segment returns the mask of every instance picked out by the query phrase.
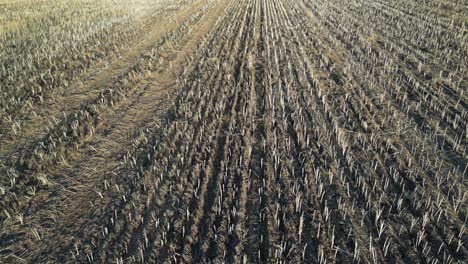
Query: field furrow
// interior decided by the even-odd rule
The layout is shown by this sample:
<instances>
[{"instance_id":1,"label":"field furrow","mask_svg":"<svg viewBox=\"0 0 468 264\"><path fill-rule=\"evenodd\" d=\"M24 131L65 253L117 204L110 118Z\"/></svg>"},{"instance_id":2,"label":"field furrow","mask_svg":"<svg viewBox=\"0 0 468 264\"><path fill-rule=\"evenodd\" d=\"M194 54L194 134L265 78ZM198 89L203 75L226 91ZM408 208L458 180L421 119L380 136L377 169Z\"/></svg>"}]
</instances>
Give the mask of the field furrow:
<instances>
[{"instance_id":1,"label":"field furrow","mask_svg":"<svg viewBox=\"0 0 468 264\"><path fill-rule=\"evenodd\" d=\"M340 0L144 0L95 2L72 0L67 6L64 2L0 0L0 65L0 263L404 263L465 263L468 256L467 212L468 140L468 84L467 7L463 0L398 1Z\"/></svg>"}]
</instances>

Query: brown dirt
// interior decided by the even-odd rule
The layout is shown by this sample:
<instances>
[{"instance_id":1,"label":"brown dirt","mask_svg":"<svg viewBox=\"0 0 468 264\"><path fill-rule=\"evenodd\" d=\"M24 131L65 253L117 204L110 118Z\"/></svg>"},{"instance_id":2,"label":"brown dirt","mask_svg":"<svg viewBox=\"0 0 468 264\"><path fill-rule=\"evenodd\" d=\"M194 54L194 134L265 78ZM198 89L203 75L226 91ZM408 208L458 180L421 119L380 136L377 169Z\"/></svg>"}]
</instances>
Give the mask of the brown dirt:
<instances>
[{"instance_id":1,"label":"brown dirt","mask_svg":"<svg viewBox=\"0 0 468 264\"><path fill-rule=\"evenodd\" d=\"M57 225L64 227L70 225L83 214L94 208L88 202L96 199L95 183L103 174L111 172L119 167L122 157L128 147L128 140L139 128L155 126L167 111L176 94L176 77L182 69L182 64L189 55L193 53L198 44L214 25L218 17L227 5L227 0L217 2L197 24L193 25L188 41L184 43L175 50L167 50L171 55L170 66L162 71L147 73L139 83L132 94L117 106L104 112L100 117L101 121L94 135L64 162L60 162L57 167L47 173L49 179L53 179L53 187L39 192L28 201L27 219L23 222L33 223L28 227L21 227L19 233L27 236L35 229L43 230L47 237L51 238L61 234L62 230ZM141 39L137 40L133 48L123 52L121 57L111 62L109 67L105 68L100 67L92 70L68 89L73 92L56 99L48 101L34 109L36 114L23 128L21 135L2 142L2 155L11 155L23 145L39 139L45 131L45 124L53 117L59 119L63 112L68 113L79 110L83 103L97 97L102 89L118 76L122 75L136 63L142 54L165 34L179 27L181 22L192 14L193 10L208 1L200 0L177 12L161 26L156 26ZM43 237L38 243L25 242L24 247L33 250L51 246L40 242L45 240L53 244L60 241ZM19 227L13 221L5 225L5 229L15 230ZM22 259L17 256L11 255L11 260ZM38 212L51 212L47 216Z\"/></svg>"}]
</instances>

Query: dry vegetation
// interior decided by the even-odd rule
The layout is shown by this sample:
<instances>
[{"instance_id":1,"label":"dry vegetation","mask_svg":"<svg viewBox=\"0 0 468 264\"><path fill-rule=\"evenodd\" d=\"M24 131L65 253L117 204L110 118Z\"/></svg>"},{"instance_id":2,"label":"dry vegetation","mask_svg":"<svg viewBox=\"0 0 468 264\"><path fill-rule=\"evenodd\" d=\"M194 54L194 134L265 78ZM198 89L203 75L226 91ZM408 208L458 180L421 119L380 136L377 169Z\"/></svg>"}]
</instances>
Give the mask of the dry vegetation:
<instances>
[{"instance_id":1,"label":"dry vegetation","mask_svg":"<svg viewBox=\"0 0 468 264\"><path fill-rule=\"evenodd\" d=\"M0 0L0 262L11 263L204 263L465 263L468 256L468 187L468 41L468 7L465 0L384 1L358 0L112 0L95 1Z\"/></svg>"}]
</instances>

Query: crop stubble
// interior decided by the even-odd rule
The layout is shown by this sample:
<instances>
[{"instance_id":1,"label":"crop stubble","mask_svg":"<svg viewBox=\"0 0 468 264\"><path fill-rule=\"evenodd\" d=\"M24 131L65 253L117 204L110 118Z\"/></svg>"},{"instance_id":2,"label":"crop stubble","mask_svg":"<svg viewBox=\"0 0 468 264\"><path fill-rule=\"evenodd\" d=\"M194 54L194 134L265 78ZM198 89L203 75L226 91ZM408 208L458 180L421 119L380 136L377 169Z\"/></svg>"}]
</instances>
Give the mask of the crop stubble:
<instances>
[{"instance_id":1,"label":"crop stubble","mask_svg":"<svg viewBox=\"0 0 468 264\"><path fill-rule=\"evenodd\" d=\"M107 88L94 98L78 99L51 127L45 137L31 135L19 149L21 156L8 159L4 166L15 180L11 187L3 187L4 196L0 256L6 260L104 262L217 262L278 262L283 263L368 262L461 263L467 258L466 209L467 141L466 110L466 44L462 41L467 19L457 11L463 2L434 1L427 5L414 1L365 1L220 0L216 1L195 1L176 13L174 22L144 40L125 56L129 58L88 83L90 88L98 83ZM23 140L11 134L12 142ZM33 196L29 190L39 184ZM45 108L47 103L32 107Z\"/></svg>"}]
</instances>

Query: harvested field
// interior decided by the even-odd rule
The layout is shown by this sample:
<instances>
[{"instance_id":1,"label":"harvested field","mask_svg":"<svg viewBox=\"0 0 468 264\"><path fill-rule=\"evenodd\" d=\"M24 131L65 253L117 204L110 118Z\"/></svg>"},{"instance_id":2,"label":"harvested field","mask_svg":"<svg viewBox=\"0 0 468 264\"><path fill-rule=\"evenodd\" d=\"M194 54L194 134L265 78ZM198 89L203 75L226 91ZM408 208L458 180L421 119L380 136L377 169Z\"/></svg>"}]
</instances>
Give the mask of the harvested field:
<instances>
[{"instance_id":1,"label":"harvested field","mask_svg":"<svg viewBox=\"0 0 468 264\"><path fill-rule=\"evenodd\" d=\"M129 0L0 0L0 263L429 263L434 264L465 263L468 258L468 125L468 6L465 0L384 0Z\"/></svg>"}]
</instances>

